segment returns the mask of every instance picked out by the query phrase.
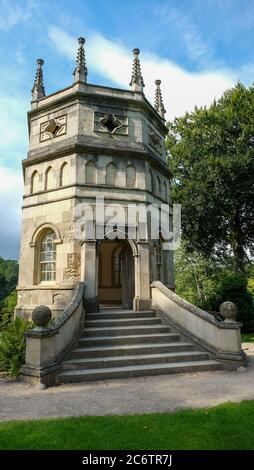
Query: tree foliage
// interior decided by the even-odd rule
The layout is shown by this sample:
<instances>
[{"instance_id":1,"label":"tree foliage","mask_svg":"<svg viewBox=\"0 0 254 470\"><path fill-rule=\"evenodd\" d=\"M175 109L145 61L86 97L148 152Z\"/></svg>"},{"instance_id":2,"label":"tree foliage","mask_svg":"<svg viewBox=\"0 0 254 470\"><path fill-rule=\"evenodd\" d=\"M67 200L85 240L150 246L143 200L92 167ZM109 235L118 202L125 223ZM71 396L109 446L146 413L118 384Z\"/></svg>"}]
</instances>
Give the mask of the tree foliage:
<instances>
[{"instance_id":1,"label":"tree foliage","mask_svg":"<svg viewBox=\"0 0 254 470\"><path fill-rule=\"evenodd\" d=\"M26 349L24 333L34 325L30 322L19 318L17 318L10 322L4 329L0 331L0 370L8 373L9 375L14 377L18 375L20 368L25 361L25 349Z\"/></svg>"},{"instance_id":2,"label":"tree foliage","mask_svg":"<svg viewBox=\"0 0 254 470\"><path fill-rule=\"evenodd\" d=\"M226 258L220 258L212 256L208 258L197 252L188 253L183 242L181 246L175 253L176 289L177 294L178 294L190 302L206 310L213 312L219 312L220 304L228 300L234 302L238 309L238 320L243 322L245 327L250 323L253 329L254 315L254 299L252 290L253 282L253 278L248 278L246 274L239 273L235 273L232 267L232 260L230 257Z\"/></svg>"},{"instance_id":3,"label":"tree foliage","mask_svg":"<svg viewBox=\"0 0 254 470\"><path fill-rule=\"evenodd\" d=\"M0 257L0 314L4 303L5 298L15 289L17 284L18 278L18 265L17 261L13 260L4 260L4 259Z\"/></svg>"},{"instance_id":4,"label":"tree foliage","mask_svg":"<svg viewBox=\"0 0 254 470\"><path fill-rule=\"evenodd\" d=\"M224 267L219 260L214 257L207 258L195 251L188 252L186 248L186 244L182 243L179 249L175 253L176 290L178 295L183 297L190 302L204 309L209 300L226 268L226 264Z\"/></svg>"},{"instance_id":5,"label":"tree foliage","mask_svg":"<svg viewBox=\"0 0 254 470\"><path fill-rule=\"evenodd\" d=\"M254 87L246 88L239 82L235 88L225 92L221 99L215 102L208 108L197 108L191 113L186 114L169 125L170 132L167 141L170 168L173 172L172 193L173 202L182 203L182 216L183 236L186 241L188 249L203 253L206 257L215 254L224 254L230 251L233 255L235 271L243 271L248 255L254 253L253 243L254 239Z\"/></svg>"},{"instance_id":6,"label":"tree foliage","mask_svg":"<svg viewBox=\"0 0 254 470\"><path fill-rule=\"evenodd\" d=\"M4 300L2 303L2 308L0 320L4 322L13 318L14 314L14 310L17 304L17 291L15 290L13 290Z\"/></svg>"}]
</instances>

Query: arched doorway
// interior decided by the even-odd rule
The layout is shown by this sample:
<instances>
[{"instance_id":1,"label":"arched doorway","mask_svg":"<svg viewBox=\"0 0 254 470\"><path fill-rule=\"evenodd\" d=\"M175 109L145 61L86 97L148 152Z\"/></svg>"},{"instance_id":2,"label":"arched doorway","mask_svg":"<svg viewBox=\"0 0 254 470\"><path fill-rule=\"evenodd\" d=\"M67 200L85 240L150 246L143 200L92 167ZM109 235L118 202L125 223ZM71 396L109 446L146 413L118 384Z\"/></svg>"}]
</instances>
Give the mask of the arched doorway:
<instances>
[{"instance_id":1,"label":"arched doorway","mask_svg":"<svg viewBox=\"0 0 254 470\"><path fill-rule=\"evenodd\" d=\"M99 272L98 281L99 279L98 289L99 304L108 305L118 305L127 308L133 308L133 301L135 285L134 274L134 260L132 250L127 240L104 240L100 243L99 250L99 261L98 266Z\"/></svg>"}]
</instances>

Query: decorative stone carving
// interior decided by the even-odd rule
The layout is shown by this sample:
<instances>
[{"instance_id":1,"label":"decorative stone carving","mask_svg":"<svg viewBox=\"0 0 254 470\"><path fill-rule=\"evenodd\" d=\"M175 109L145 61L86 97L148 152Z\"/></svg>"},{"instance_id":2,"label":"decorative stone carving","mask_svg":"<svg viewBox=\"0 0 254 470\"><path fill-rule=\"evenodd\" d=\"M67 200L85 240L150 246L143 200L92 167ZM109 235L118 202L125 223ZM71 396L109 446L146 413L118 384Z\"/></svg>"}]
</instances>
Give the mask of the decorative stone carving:
<instances>
[{"instance_id":1,"label":"decorative stone carving","mask_svg":"<svg viewBox=\"0 0 254 470\"><path fill-rule=\"evenodd\" d=\"M32 313L32 320L34 324L38 327L42 328L46 326L48 324L52 317L52 313L49 307L48 307L44 305L40 305L35 308Z\"/></svg>"},{"instance_id":2,"label":"decorative stone carving","mask_svg":"<svg viewBox=\"0 0 254 470\"><path fill-rule=\"evenodd\" d=\"M77 53L76 65L75 69L73 73L74 78L74 82L78 82L81 81L85 83L87 82L87 73L88 73L86 65L85 52L84 46L85 42L85 38L81 37L78 38L79 47Z\"/></svg>"},{"instance_id":3,"label":"decorative stone carving","mask_svg":"<svg viewBox=\"0 0 254 470\"><path fill-rule=\"evenodd\" d=\"M57 305L61 304L67 304L68 300L69 300L68 296L65 292L61 291L54 291L53 296L53 302L54 306L56 303Z\"/></svg>"},{"instance_id":4,"label":"decorative stone carving","mask_svg":"<svg viewBox=\"0 0 254 470\"><path fill-rule=\"evenodd\" d=\"M99 132L103 132L111 134L126 135L128 135L128 120L127 116L119 115L115 115L111 113L98 113L96 112L94 116L94 131Z\"/></svg>"},{"instance_id":5,"label":"decorative stone carving","mask_svg":"<svg viewBox=\"0 0 254 470\"><path fill-rule=\"evenodd\" d=\"M229 301L224 301L220 306L220 314L225 318L225 322L235 322L238 310L235 304Z\"/></svg>"},{"instance_id":6,"label":"decorative stone carving","mask_svg":"<svg viewBox=\"0 0 254 470\"><path fill-rule=\"evenodd\" d=\"M40 140L41 142L58 137L59 136L66 134L67 122L67 117L68 116L64 115L63 116L51 119L41 124L40 129Z\"/></svg>"},{"instance_id":7,"label":"decorative stone carving","mask_svg":"<svg viewBox=\"0 0 254 470\"><path fill-rule=\"evenodd\" d=\"M79 253L68 253L67 256L67 266L64 270L64 279L67 280L79 280L80 276L81 257Z\"/></svg>"},{"instance_id":8,"label":"decorative stone carving","mask_svg":"<svg viewBox=\"0 0 254 470\"><path fill-rule=\"evenodd\" d=\"M75 237L74 228L74 224L70 222L71 223L64 222L66 223L59 224L60 229L62 234L62 238L63 242L67 243L73 241Z\"/></svg>"},{"instance_id":9,"label":"decorative stone carving","mask_svg":"<svg viewBox=\"0 0 254 470\"><path fill-rule=\"evenodd\" d=\"M155 83L156 87L155 98L155 102L154 107L155 109L162 118L164 120L165 115L166 111L163 102L162 95L160 87L161 83L161 80L156 80Z\"/></svg>"},{"instance_id":10,"label":"decorative stone carving","mask_svg":"<svg viewBox=\"0 0 254 470\"><path fill-rule=\"evenodd\" d=\"M37 59L37 69L35 79L32 90L32 100L35 101L40 99L44 97L45 95L45 90L43 80L43 68L44 60L42 59Z\"/></svg>"},{"instance_id":11,"label":"decorative stone carving","mask_svg":"<svg viewBox=\"0 0 254 470\"><path fill-rule=\"evenodd\" d=\"M162 153L162 140L159 134L158 134L150 127L148 127L148 143L149 145L153 150L161 155Z\"/></svg>"},{"instance_id":12,"label":"decorative stone carving","mask_svg":"<svg viewBox=\"0 0 254 470\"><path fill-rule=\"evenodd\" d=\"M130 85L131 86L133 91L138 92L142 92L145 85L141 71L139 56L140 51L139 48L134 48L133 50L134 60L133 58L132 74L131 78Z\"/></svg>"}]
</instances>

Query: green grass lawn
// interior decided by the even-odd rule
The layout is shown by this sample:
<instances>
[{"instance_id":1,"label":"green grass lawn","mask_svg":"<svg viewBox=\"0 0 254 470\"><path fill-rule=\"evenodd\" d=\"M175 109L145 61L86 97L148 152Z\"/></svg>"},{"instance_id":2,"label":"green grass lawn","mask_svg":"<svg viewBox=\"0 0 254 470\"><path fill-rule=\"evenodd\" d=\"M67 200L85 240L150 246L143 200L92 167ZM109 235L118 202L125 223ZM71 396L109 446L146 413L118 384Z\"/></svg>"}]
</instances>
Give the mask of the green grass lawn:
<instances>
[{"instance_id":1,"label":"green grass lawn","mask_svg":"<svg viewBox=\"0 0 254 470\"><path fill-rule=\"evenodd\" d=\"M0 449L58 449L104 450L108 449L121 450L134 450L139 449L143 450L212 449L254 449L254 401L244 401L238 404L227 403L213 408L179 411L172 413L120 416L89 417L50 419L31 421L5 422L0 424Z\"/></svg>"},{"instance_id":2,"label":"green grass lawn","mask_svg":"<svg viewBox=\"0 0 254 470\"><path fill-rule=\"evenodd\" d=\"M254 333L246 333L244 334L243 332L242 337L242 342L254 342Z\"/></svg>"}]
</instances>

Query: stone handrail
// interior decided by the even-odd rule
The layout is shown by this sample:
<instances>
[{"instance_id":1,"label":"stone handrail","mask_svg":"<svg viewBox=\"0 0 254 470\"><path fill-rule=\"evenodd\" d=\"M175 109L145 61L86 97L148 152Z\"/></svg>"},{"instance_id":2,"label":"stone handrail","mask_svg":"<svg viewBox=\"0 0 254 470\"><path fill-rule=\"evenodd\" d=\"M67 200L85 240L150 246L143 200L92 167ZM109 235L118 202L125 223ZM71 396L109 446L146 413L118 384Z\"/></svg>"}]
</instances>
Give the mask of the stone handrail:
<instances>
[{"instance_id":1,"label":"stone handrail","mask_svg":"<svg viewBox=\"0 0 254 470\"><path fill-rule=\"evenodd\" d=\"M37 327L25 333L26 341L26 361L21 371L21 379L31 382L40 382L46 385L51 385L55 382L56 376L60 369L61 361L70 350L77 339L84 325L84 300L85 284L80 281L77 285L70 303L59 316L50 326L42 327Z\"/></svg>"},{"instance_id":2,"label":"stone handrail","mask_svg":"<svg viewBox=\"0 0 254 470\"><path fill-rule=\"evenodd\" d=\"M225 367L232 368L236 368L244 362L245 356L242 350L241 345L240 323L234 322L220 322L211 314L191 304L177 295L165 286L160 281L156 281L151 284L153 308L157 310L158 314L174 327L183 335L221 361Z\"/></svg>"},{"instance_id":3,"label":"stone handrail","mask_svg":"<svg viewBox=\"0 0 254 470\"><path fill-rule=\"evenodd\" d=\"M158 288L166 296L174 302L179 306L187 310L191 313L201 318L205 321L213 324L220 328L239 328L239 323L235 322L230 324L219 321L213 315L190 303L184 299L179 296L169 289L159 281L154 281L151 285L152 288Z\"/></svg>"}]
</instances>

